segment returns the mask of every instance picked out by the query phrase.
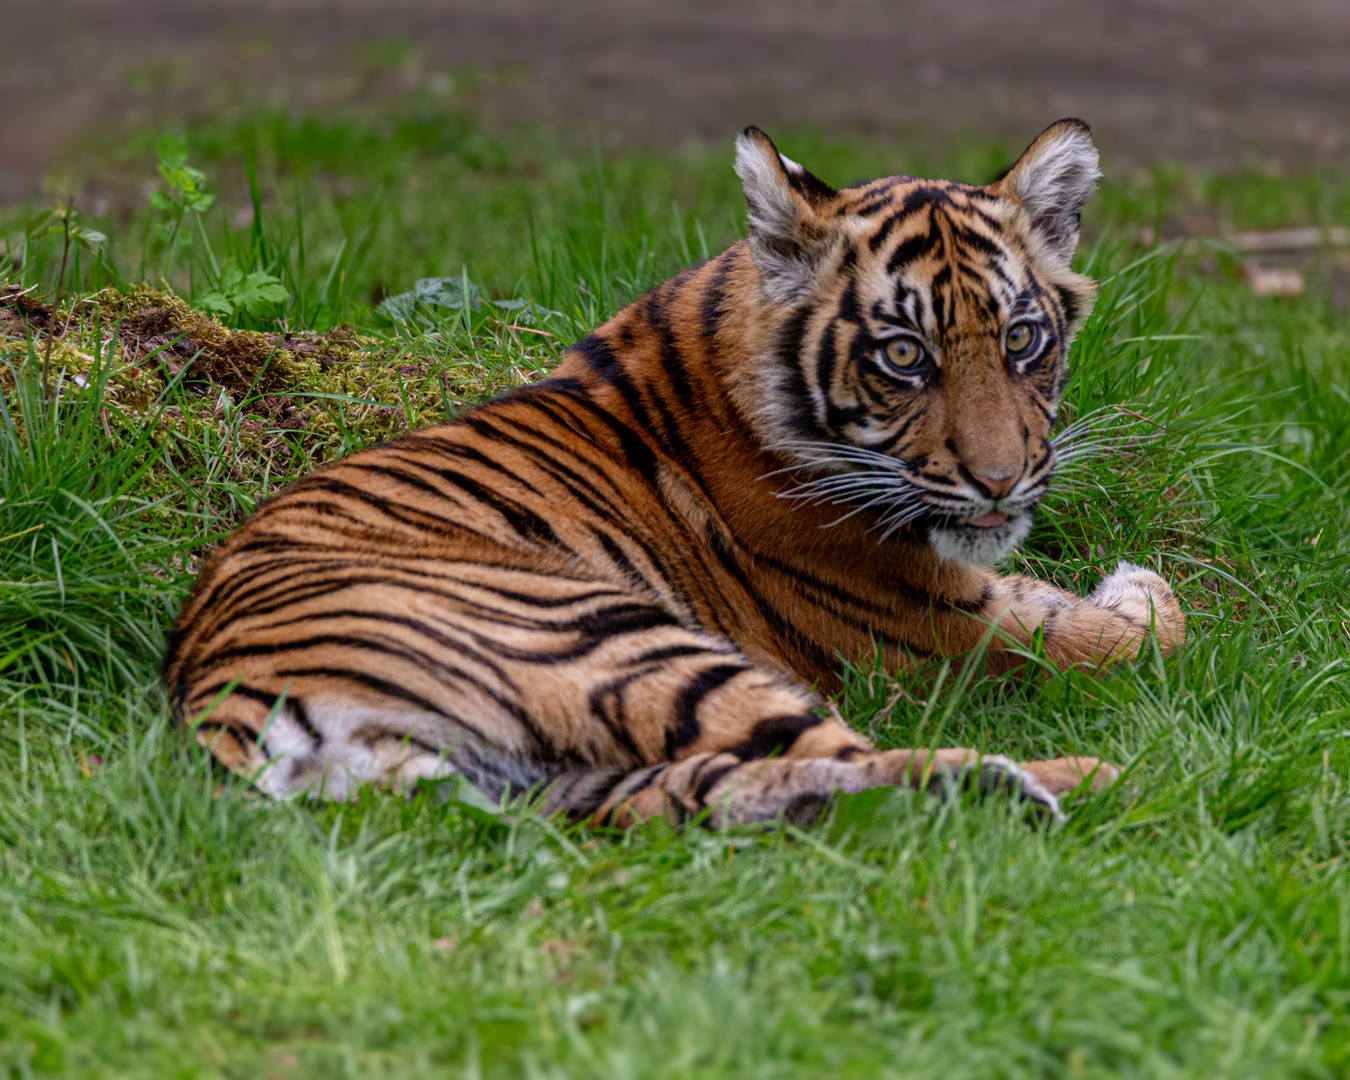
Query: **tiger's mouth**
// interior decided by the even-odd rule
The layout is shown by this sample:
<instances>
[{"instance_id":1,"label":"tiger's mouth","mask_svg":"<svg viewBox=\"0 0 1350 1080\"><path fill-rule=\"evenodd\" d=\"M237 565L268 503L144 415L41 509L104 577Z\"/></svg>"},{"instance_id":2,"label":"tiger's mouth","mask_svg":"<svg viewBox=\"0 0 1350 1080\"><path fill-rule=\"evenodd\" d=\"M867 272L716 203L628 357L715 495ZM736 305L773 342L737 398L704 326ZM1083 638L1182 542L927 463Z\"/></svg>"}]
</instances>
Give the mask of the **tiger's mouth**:
<instances>
[{"instance_id":1,"label":"tiger's mouth","mask_svg":"<svg viewBox=\"0 0 1350 1080\"><path fill-rule=\"evenodd\" d=\"M1033 512L1048 488L1048 473L1023 491L1015 491L995 500L962 493L956 480L940 486L922 481L905 460L863 447L840 443L788 441L777 447L796 459L793 464L765 475L762 479L796 473L804 467L817 473L776 493L779 498L844 508L832 525L870 511L873 529L882 541L902 531L927 542L941 558L966 563L991 564L1003 558L1029 534Z\"/></svg>"},{"instance_id":2,"label":"tiger's mouth","mask_svg":"<svg viewBox=\"0 0 1350 1080\"><path fill-rule=\"evenodd\" d=\"M1014 508L986 510L977 516L963 517L951 513L931 515L918 524L918 532L942 559L967 564L991 565L1001 560L1026 538L1030 531L1035 503Z\"/></svg>"}]
</instances>

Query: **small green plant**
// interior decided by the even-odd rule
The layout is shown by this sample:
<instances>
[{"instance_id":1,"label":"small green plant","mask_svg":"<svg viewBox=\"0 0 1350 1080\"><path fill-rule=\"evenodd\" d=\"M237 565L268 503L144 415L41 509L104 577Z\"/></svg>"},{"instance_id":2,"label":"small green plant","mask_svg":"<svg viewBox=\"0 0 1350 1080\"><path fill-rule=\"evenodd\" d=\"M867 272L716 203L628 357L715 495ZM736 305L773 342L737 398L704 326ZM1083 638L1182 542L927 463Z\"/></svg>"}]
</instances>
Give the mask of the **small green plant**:
<instances>
[{"instance_id":1,"label":"small green plant","mask_svg":"<svg viewBox=\"0 0 1350 1080\"><path fill-rule=\"evenodd\" d=\"M191 214L212 271L213 279L219 279L220 273L202 222L202 215L215 203L215 195L206 191L206 173L187 164L188 146L182 138L170 133L161 137L156 144L159 174L168 185L169 191L156 190L150 194L150 203L163 217L162 227L168 239L161 276L167 280L184 221Z\"/></svg>"},{"instance_id":2,"label":"small green plant","mask_svg":"<svg viewBox=\"0 0 1350 1080\"><path fill-rule=\"evenodd\" d=\"M30 241L49 235L61 234L64 242L62 268L58 282L58 289L63 282L66 263L71 245L77 245L93 256L98 256L94 246L106 242L106 237L103 233L80 224L79 213L72 204L49 209L38 214L26 224L26 237Z\"/></svg>"},{"instance_id":3,"label":"small green plant","mask_svg":"<svg viewBox=\"0 0 1350 1080\"><path fill-rule=\"evenodd\" d=\"M264 271L246 273L231 260L227 260L221 270L216 289L193 298L194 307L228 316L241 312L257 317L270 305L287 302L290 294L277 277Z\"/></svg>"},{"instance_id":4,"label":"small green plant","mask_svg":"<svg viewBox=\"0 0 1350 1080\"><path fill-rule=\"evenodd\" d=\"M73 244L98 257L93 245L105 243L107 237L102 233L82 225L72 200L65 205L49 209L39 214L27 223L26 235L29 242L47 236L60 234L63 240L62 255L57 277L53 307L53 320L59 311L64 292L70 251ZM52 347L56 332L55 326L50 326L43 361L43 383L50 385L50 370Z\"/></svg>"},{"instance_id":5,"label":"small green plant","mask_svg":"<svg viewBox=\"0 0 1350 1080\"><path fill-rule=\"evenodd\" d=\"M182 237L183 227L189 217L201 244L204 267L209 273L209 291L193 297L193 306L226 316L242 314L257 317L271 305L288 301L291 295L277 276L261 268L249 272L231 257L219 264L206 232L202 216L215 204L215 195L207 190L207 178L204 172L187 164L188 147L184 139L167 133L157 143L158 172L168 186L168 190L155 190L150 197L151 206L162 215L162 227L168 239L161 276L167 282L176 249Z\"/></svg>"},{"instance_id":6,"label":"small green plant","mask_svg":"<svg viewBox=\"0 0 1350 1080\"><path fill-rule=\"evenodd\" d=\"M457 276L417 279L413 290L388 297L375 310L377 315L392 324L412 326L416 321L428 326L436 325L441 317L432 309L442 308L468 315L481 310L485 304L505 313L515 324L531 326L560 314L525 299L485 299L479 286L470 280L465 272Z\"/></svg>"}]
</instances>

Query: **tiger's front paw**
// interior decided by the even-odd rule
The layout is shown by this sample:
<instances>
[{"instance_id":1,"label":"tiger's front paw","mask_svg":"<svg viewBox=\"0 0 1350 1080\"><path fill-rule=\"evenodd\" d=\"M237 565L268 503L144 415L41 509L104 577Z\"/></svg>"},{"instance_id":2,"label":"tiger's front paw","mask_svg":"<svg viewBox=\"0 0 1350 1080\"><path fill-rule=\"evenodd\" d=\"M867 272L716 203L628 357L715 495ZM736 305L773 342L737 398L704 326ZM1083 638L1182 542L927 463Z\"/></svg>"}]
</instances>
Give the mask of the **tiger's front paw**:
<instances>
[{"instance_id":1,"label":"tiger's front paw","mask_svg":"<svg viewBox=\"0 0 1350 1080\"><path fill-rule=\"evenodd\" d=\"M1076 790L1086 779L1090 781L1089 790L1095 793L1111 785L1121 774L1117 766L1093 757L1075 756L1021 763L1021 770L1032 777L1041 788L1057 796Z\"/></svg>"},{"instance_id":2,"label":"tiger's front paw","mask_svg":"<svg viewBox=\"0 0 1350 1080\"><path fill-rule=\"evenodd\" d=\"M1138 625L1151 625L1164 655L1169 654L1184 641L1184 618L1179 604L1169 585L1157 574L1145 568L1121 560L1111 574L1103 580L1087 599L1093 606L1118 612Z\"/></svg>"},{"instance_id":3,"label":"tiger's front paw","mask_svg":"<svg viewBox=\"0 0 1350 1080\"><path fill-rule=\"evenodd\" d=\"M984 755L979 762L979 787L985 791L1007 790L1056 823L1063 823L1066 818L1060 804L1060 797L1075 791L1087 780L1089 792L1098 792L1114 783L1121 773L1118 767L1094 757L1071 757L1018 763L1000 755Z\"/></svg>"}]
</instances>

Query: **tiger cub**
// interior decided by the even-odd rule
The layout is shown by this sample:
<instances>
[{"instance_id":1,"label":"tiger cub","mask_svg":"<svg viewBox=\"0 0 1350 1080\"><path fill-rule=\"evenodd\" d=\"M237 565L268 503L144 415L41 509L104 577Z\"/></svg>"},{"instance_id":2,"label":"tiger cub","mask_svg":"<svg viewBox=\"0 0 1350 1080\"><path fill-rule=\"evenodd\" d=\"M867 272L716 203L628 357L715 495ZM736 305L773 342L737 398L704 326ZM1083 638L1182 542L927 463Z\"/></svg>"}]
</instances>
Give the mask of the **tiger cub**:
<instances>
[{"instance_id":1,"label":"tiger cub","mask_svg":"<svg viewBox=\"0 0 1350 1080\"><path fill-rule=\"evenodd\" d=\"M540 789L544 807L602 823L700 814L717 824L814 817L832 792L898 784L1007 786L1055 814L1057 794L1113 780L1111 765L1081 756L1021 764L963 749L877 751L824 704L838 686L837 661L882 647L887 665L968 652L992 636L987 667L1005 671L1036 632L1054 664L1095 666L1136 654L1152 631L1164 653L1181 643L1184 619L1168 585L1152 572L1122 563L1088 598L987 568L1020 542L1055 470L1052 428L1066 377L1065 352L1093 302L1094 283L1070 269L1081 209L1099 175L1097 151L1083 122L1063 119L1042 133L1003 178L985 187L896 176L837 191L778 152L765 133L750 127L736 141L736 166L749 206L749 238L654 289L573 346L555 373L440 425L358 453L293 484L259 510L210 560L176 622L164 671L174 706L218 760L277 797L304 791L341 799L366 780L395 786L457 774L490 796Z\"/></svg>"}]
</instances>

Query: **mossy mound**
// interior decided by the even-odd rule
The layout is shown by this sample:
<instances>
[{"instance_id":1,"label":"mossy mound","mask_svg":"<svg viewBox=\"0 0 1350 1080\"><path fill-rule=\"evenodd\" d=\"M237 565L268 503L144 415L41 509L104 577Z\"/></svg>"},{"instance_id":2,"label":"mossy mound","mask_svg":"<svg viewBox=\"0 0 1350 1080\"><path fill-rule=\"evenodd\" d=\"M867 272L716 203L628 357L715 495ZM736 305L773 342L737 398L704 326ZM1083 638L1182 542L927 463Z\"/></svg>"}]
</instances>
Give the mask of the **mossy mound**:
<instances>
[{"instance_id":1,"label":"mossy mound","mask_svg":"<svg viewBox=\"0 0 1350 1080\"><path fill-rule=\"evenodd\" d=\"M327 332L268 333L230 328L171 293L143 287L124 294L112 288L73 301L58 311L26 294L0 294L0 335L11 340L11 351L22 354L27 349L17 343L30 341L45 369L68 376L88 373L101 361L111 364L107 390L111 400L133 408L145 408L170 380L181 376L185 386L201 394L214 387L225 391L236 405L273 394L321 389L325 374L337 365L378 363L384 350L377 339L362 336L343 326Z\"/></svg>"},{"instance_id":2,"label":"mossy mound","mask_svg":"<svg viewBox=\"0 0 1350 1080\"><path fill-rule=\"evenodd\" d=\"M323 334L308 331L289 334L230 329L211 316L193 308L177 295L142 287L126 295L110 289L92 296L85 302L96 307L104 325L117 325L127 362L138 366L158 359L171 377L189 368L185 381L219 386L236 396L296 389L336 363L370 359L371 350L379 347L377 339L361 337L343 326Z\"/></svg>"},{"instance_id":3,"label":"mossy mound","mask_svg":"<svg viewBox=\"0 0 1350 1080\"><path fill-rule=\"evenodd\" d=\"M11 287L0 287L0 349L16 367L31 361L55 389L81 390L101 381L103 405L133 421L152 413L180 473L191 476L209 464L217 477L244 484L269 471L294 472L347 453L360 446L385 441L413 429L446 420L468 404L540 375L552 358L530 346L505 354L501 340L476 339L472 346L480 355L468 355L433 333L417 337L364 335L344 326L324 332L265 332L230 328L171 293L144 287L126 292L108 289L64 303L59 310ZM9 368L0 367L0 392L14 388Z\"/></svg>"},{"instance_id":4,"label":"mossy mound","mask_svg":"<svg viewBox=\"0 0 1350 1080\"><path fill-rule=\"evenodd\" d=\"M222 387L237 401L250 394L297 388L335 363L369 359L379 343L342 327L326 333L273 334L227 328L171 293L143 288L124 294L111 289L73 301L58 311L26 294L0 294L0 336L10 340L9 352L22 354L28 341L52 372L87 373L101 360L113 363L108 382L115 396L134 406L155 385L182 374L188 385Z\"/></svg>"}]
</instances>

